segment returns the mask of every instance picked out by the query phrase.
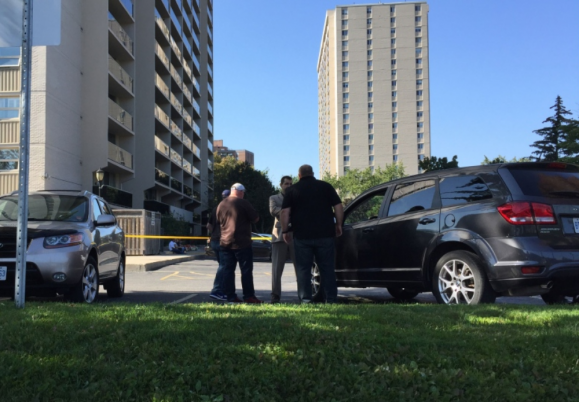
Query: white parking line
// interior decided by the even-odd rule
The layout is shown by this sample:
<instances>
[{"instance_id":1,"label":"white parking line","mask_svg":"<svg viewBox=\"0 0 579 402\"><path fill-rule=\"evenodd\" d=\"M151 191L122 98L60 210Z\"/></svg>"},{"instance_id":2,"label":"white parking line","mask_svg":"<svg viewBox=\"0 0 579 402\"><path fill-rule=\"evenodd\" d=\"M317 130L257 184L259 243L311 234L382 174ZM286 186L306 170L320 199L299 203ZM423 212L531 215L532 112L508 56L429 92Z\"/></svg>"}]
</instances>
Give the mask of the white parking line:
<instances>
[{"instance_id":1,"label":"white parking line","mask_svg":"<svg viewBox=\"0 0 579 402\"><path fill-rule=\"evenodd\" d=\"M192 294L190 295L185 297L178 300L174 301L168 304L177 304L185 301L189 299L193 298L198 295L196 294Z\"/></svg>"}]
</instances>

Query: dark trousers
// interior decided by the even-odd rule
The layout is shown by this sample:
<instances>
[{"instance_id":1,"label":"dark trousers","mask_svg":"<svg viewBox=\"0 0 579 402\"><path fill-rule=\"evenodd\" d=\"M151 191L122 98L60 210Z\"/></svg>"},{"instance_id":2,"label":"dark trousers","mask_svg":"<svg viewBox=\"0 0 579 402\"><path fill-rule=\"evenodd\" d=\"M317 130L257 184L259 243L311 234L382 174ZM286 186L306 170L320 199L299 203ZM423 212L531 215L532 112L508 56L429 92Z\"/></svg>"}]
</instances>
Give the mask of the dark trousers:
<instances>
[{"instance_id":1,"label":"dark trousers","mask_svg":"<svg viewBox=\"0 0 579 402\"><path fill-rule=\"evenodd\" d=\"M298 239L294 238L294 250L296 258L296 269L298 289L298 296L301 301L305 300L310 301L312 298L311 277L312 278L311 272L314 262L314 258L319 268L321 279L321 284L326 296L327 303L335 303L337 299L337 285L335 275L335 238L331 238L307 239Z\"/></svg>"},{"instance_id":2,"label":"dark trousers","mask_svg":"<svg viewBox=\"0 0 579 402\"><path fill-rule=\"evenodd\" d=\"M241 274L241 280L243 291L243 299L246 300L251 297L255 297L253 278L253 255L252 246L242 249L233 249L221 247L220 252L220 257L223 271L222 274L223 276L221 286L222 291L227 296L228 302L237 299L235 281L235 270L237 263L239 263Z\"/></svg>"},{"instance_id":3,"label":"dark trousers","mask_svg":"<svg viewBox=\"0 0 579 402\"><path fill-rule=\"evenodd\" d=\"M215 256L218 263L218 269L217 269L214 281L213 288L211 292L212 294L223 293L221 286L222 280L223 274L222 276L223 270L222 265L220 259L220 245L219 241L211 241L210 244L211 249L214 251Z\"/></svg>"}]
</instances>

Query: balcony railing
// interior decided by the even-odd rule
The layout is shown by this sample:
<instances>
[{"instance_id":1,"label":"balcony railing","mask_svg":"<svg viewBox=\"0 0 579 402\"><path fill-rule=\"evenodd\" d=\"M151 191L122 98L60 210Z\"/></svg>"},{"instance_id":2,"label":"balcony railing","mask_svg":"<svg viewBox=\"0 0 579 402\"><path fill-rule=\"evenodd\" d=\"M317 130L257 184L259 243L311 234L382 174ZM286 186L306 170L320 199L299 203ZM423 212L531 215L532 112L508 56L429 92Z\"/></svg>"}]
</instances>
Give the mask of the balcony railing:
<instances>
[{"instance_id":1,"label":"balcony railing","mask_svg":"<svg viewBox=\"0 0 579 402\"><path fill-rule=\"evenodd\" d=\"M192 37L193 41L196 45L196 47L199 51L200 49L200 45L199 40L197 36L196 32L192 32Z\"/></svg>"},{"instance_id":2,"label":"balcony railing","mask_svg":"<svg viewBox=\"0 0 579 402\"><path fill-rule=\"evenodd\" d=\"M190 187L186 185L183 185L183 194L191 198L193 198L193 189Z\"/></svg>"},{"instance_id":3,"label":"balcony railing","mask_svg":"<svg viewBox=\"0 0 579 402\"><path fill-rule=\"evenodd\" d=\"M201 156L200 150L194 143L193 146L192 150L195 156L196 155L200 160L200 154Z\"/></svg>"},{"instance_id":4,"label":"balcony railing","mask_svg":"<svg viewBox=\"0 0 579 402\"><path fill-rule=\"evenodd\" d=\"M170 91L168 87L163 80L158 74L156 74L155 81L156 86L157 86L164 95L168 98L170 97Z\"/></svg>"},{"instance_id":5,"label":"balcony railing","mask_svg":"<svg viewBox=\"0 0 579 402\"><path fill-rule=\"evenodd\" d=\"M201 180L201 177L199 169L197 169L197 168L193 166L192 171L193 169L193 176L199 180Z\"/></svg>"},{"instance_id":6,"label":"balcony railing","mask_svg":"<svg viewBox=\"0 0 579 402\"><path fill-rule=\"evenodd\" d=\"M209 132L212 134L213 134L213 128L212 124L208 121L207 123Z\"/></svg>"},{"instance_id":7,"label":"balcony railing","mask_svg":"<svg viewBox=\"0 0 579 402\"><path fill-rule=\"evenodd\" d=\"M208 110L212 115L213 113L213 108L211 104L210 103L210 102L207 103Z\"/></svg>"},{"instance_id":8,"label":"balcony railing","mask_svg":"<svg viewBox=\"0 0 579 402\"><path fill-rule=\"evenodd\" d=\"M192 54L192 57L193 63L196 67L197 71L201 70L200 69L200 65L197 57L195 54Z\"/></svg>"},{"instance_id":9,"label":"balcony railing","mask_svg":"<svg viewBox=\"0 0 579 402\"><path fill-rule=\"evenodd\" d=\"M213 58L213 54L211 48L211 46L207 45L207 48L208 54L211 58L212 60Z\"/></svg>"},{"instance_id":10,"label":"balcony railing","mask_svg":"<svg viewBox=\"0 0 579 402\"><path fill-rule=\"evenodd\" d=\"M183 169L186 171L191 174L192 172L192 167L191 163L185 160L183 160Z\"/></svg>"},{"instance_id":11,"label":"balcony railing","mask_svg":"<svg viewBox=\"0 0 579 402\"><path fill-rule=\"evenodd\" d=\"M191 116L190 115L186 110L183 110L182 112L184 120L187 121L190 126L193 126L194 123Z\"/></svg>"},{"instance_id":12,"label":"balcony railing","mask_svg":"<svg viewBox=\"0 0 579 402\"><path fill-rule=\"evenodd\" d=\"M194 132L199 136L200 136L200 128L194 121L192 127Z\"/></svg>"},{"instance_id":13,"label":"balcony railing","mask_svg":"<svg viewBox=\"0 0 579 402\"><path fill-rule=\"evenodd\" d=\"M133 41L122 27L117 21L113 19L109 19L108 22L109 28L114 35L132 55L133 53Z\"/></svg>"},{"instance_id":14,"label":"balcony railing","mask_svg":"<svg viewBox=\"0 0 579 402\"><path fill-rule=\"evenodd\" d=\"M189 101L192 101L192 95L188 88L184 85L182 89L185 96Z\"/></svg>"},{"instance_id":15,"label":"balcony railing","mask_svg":"<svg viewBox=\"0 0 579 402\"><path fill-rule=\"evenodd\" d=\"M185 61L183 64L183 67L185 71L191 79L192 76L192 72L191 69L187 63Z\"/></svg>"},{"instance_id":16,"label":"balcony railing","mask_svg":"<svg viewBox=\"0 0 579 402\"><path fill-rule=\"evenodd\" d=\"M170 159L174 162L179 166L183 165L182 164L182 158L180 154L176 151L172 149L170 151Z\"/></svg>"},{"instance_id":17,"label":"balcony railing","mask_svg":"<svg viewBox=\"0 0 579 402\"><path fill-rule=\"evenodd\" d=\"M182 138L183 143L188 149L192 150L193 144L190 138L185 135L183 135Z\"/></svg>"},{"instance_id":18,"label":"balcony railing","mask_svg":"<svg viewBox=\"0 0 579 402\"><path fill-rule=\"evenodd\" d=\"M127 151L114 144L110 142L108 144L108 159L109 159L130 169L133 169L133 155Z\"/></svg>"},{"instance_id":19,"label":"balcony railing","mask_svg":"<svg viewBox=\"0 0 579 402\"><path fill-rule=\"evenodd\" d=\"M170 100L172 104L177 110L181 114L183 110L183 106L182 105L173 93L171 93L170 96Z\"/></svg>"},{"instance_id":20,"label":"balcony railing","mask_svg":"<svg viewBox=\"0 0 579 402\"><path fill-rule=\"evenodd\" d=\"M199 93L200 89L200 84L198 82L194 77L192 80L193 81L193 85Z\"/></svg>"},{"instance_id":21,"label":"balcony railing","mask_svg":"<svg viewBox=\"0 0 579 402\"><path fill-rule=\"evenodd\" d=\"M169 145L164 142L159 138L156 135L155 137L155 146L156 150L157 150L166 156L169 157L170 153L170 149Z\"/></svg>"},{"instance_id":22,"label":"balcony railing","mask_svg":"<svg viewBox=\"0 0 579 402\"><path fill-rule=\"evenodd\" d=\"M192 101L194 110L200 115L201 114L200 111L200 107L196 100L192 99L194 100Z\"/></svg>"},{"instance_id":23,"label":"balcony railing","mask_svg":"<svg viewBox=\"0 0 579 402\"><path fill-rule=\"evenodd\" d=\"M178 180L174 178L171 178L170 180L170 184L171 188L179 192L182 192L182 186L183 184Z\"/></svg>"},{"instance_id":24,"label":"balcony railing","mask_svg":"<svg viewBox=\"0 0 579 402\"><path fill-rule=\"evenodd\" d=\"M181 140L183 136L182 131L177 124L172 121L170 123L170 129L174 136Z\"/></svg>"},{"instance_id":25,"label":"balcony railing","mask_svg":"<svg viewBox=\"0 0 579 402\"><path fill-rule=\"evenodd\" d=\"M173 50L177 55L179 60L182 60L182 54L176 43L172 37L170 39L170 43L171 47Z\"/></svg>"},{"instance_id":26,"label":"balcony railing","mask_svg":"<svg viewBox=\"0 0 579 402\"><path fill-rule=\"evenodd\" d=\"M209 160L208 159L207 164L209 169L213 171L213 162Z\"/></svg>"},{"instance_id":27,"label":"balcony railing","mask_svg":"<svg viewBox=\"0 0 579 402\"><path fill-rule=\"evenodd\" d=\"M104 185L99 187L97 186L93 186L93 193L98 194L100 190L101 197L105 199L109 203L129 208L133 208L132 197L132 193L127 192L108 185Z\"/></svg>"},{"instance_id":28,"label":"balcony railing","mask_svg":"<svg viewBox=\"0 0 579 402\"><path fill-rule=\"evenodd\" d=\"M166 37L168 40L170 37L170 32L167 26L163 20L161 18L157 17L156 16L156 21L160 28L163 33Z\"/></svg>"},{"instance_id":29,"label":"balcony railing","mask_svg":"<svg viewBox=\"0 0 579 402\"><path fill-rule=\"evenodd\" d=\"M213 41L213 39L211 29L208 27L207 31L209 39L211 40L212 43Z\"/></svg>"},{"instance_id":30,"label":"balcony railing","mask_svg":"<svg viewBox=\"0 0 579 402\"><path fill-rule=\"evenodd\" d=\"M109 72L120 82L126 87L128 88L130 92L133 92L133 78L120 66L116 60L109 56Z\"/></svg>"},{"instance_id":31,"label":"balcony railing","mask_svg":"<svg viewBox=\"0 0 579 402\"><path fill-rule=\"evenodd\" d=\"M213 93L212 86L209 82L207 85L208 91L211 96L213 96Z\"/></svg>"},{"instance_id":32,"label":"balcony railing","mask_svg":"<svg viewBox=\"0 0 579 402\"><path fill-rule=\"evenodd\" d=\"M155 105L155 117L164 124L168 127L170 126L170 119L168 115L157 105Z\"/></svg>"},{"instance_id":33,"label":"balcony railing","mask_svg":"<svg viewBox=\"0 0 579 402\"><path fill-rule=\"evenodd\" d=\"M207 145L209 151L212 152L213 152L213 146L212 142L208 140Z\"/></svg>"},{"instance_id":34,"label":"balcony railing","mask_svg":"<svg viewBox=\"0 0 579 402\"><path fill-rule=\"evenodd\" d=\"M166 54L162 48L158 43L156 43L155 50L155 52L160 59L163 63L168 69L170 65L169 60Z\"/></svg>"},{"instance_id":35,"label":"balcony railing","mask_svg":"<svg viewBox=\"0 0 579 402\"><path fill-rule=\"evenodd\" d=\"M207 13L208 19L211 24L213 24L212 14L210 9L211 8L207 7Z\"/></svg>"},{"instance_id":36,"label":"balcony railing","mask_svg":"<svg viewBox=\"0 0 579 402\"><path fill-rule=\"evenodd\" d=\"M193 191L193 198L198 201L200 202L201 198L200 192L196 191Z\"/></svg>"},{"instance_id":37,"label":"balcony railing","mask_svg":"<svg viewBox=\"0 0 579 402\"><path fill-rule=\"evenodd\" d=\"M131 114L130 114L115 102L109 98L109 116L124 126L131 131L133 130L133 118Z\"/></svg>"},{"instance_id":38,"label":"balcony railing","mask_svg":"<svg viewBox=\"0 0 579 402\"><path fill-rule=\"evenodd\" d=\"M213 74L212 69L208 64L207 66L207 70L209 74L210 77L213 78Z\"/></svg>"},{"instance_id":39,"label":"balcony railing","mask_svg":"<svg viewBox=\"0 0 579 402\"><path fill-rule=\"evenodd\" d=\"M173 65L171 63L170 70L171 75L177 83L179 87L182 87L182 79L177 71Z\"/></svg>"},{"instance_id":40,"label":"balcony railing","mask_svg":"<svg viewBox=\"0 0 579 402\"><path fill-rule=\"evenodd\" d=\"M199 30L200 24L197 14L194 10L192 14L192 15L196 25L197 30Z\"/></svg>"},{"instance_id":41,"label":"balcony railing","mask_svg":"<svg viewBox=\"0 0 579 402\"><path fill-rule=\"evenodd\" d=\"M155 180L160 183L169 186L170 184L170 176L166 173L157 168L155 170Z\"/></svg>"}]
</instances>

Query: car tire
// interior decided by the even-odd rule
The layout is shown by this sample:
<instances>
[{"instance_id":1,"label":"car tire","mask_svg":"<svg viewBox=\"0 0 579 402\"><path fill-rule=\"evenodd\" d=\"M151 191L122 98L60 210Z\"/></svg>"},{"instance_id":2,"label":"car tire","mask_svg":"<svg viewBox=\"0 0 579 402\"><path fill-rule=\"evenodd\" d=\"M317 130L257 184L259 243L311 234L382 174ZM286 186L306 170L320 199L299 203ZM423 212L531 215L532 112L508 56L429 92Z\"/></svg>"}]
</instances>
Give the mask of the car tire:
<instances>
[{"instance_id":1,"label":"car tire","mask_svg":"<svg viewBox=\"0 0 579 402\"><path fill-rule=\"evenodd\" d=\"M64 296L66 296L66 300L77 303L93 303L98 299L99 287L99 279L98 266L96 261L93 257L88 257L80 280L76 285L71 288L69 293Z\"/></svg>"},{"instance_id":2,"label":"car tire","mask_svg":"<svg viewBox=\"0 0 579 402\"><path fill-rule=\"evenodd\" d=\"M318 266L316 262L314 262L311 271L311 278L312 298L312 302L324 302L326 297L325 298L325 293L322 287L320 271Z\"/></svg>"},{"instance_id":3,"label":"car tire","mask_svg":"<svg viewBox=\"0 0 579 402\"><path fill-rule=\"evenodd\" d=\"M420 292L416 291L412 289L396 287L388 287L387 289L391 296L396 299L399 300L404 301L408 301L414 299Z\"/></svg>"},{"instance_id":4,"label":"car tire","mask_svg":"<svg viewBox=\"0 0 579 402\"><path fill-rule=\"evenodd\" d=\"M117 276L107 284L106 289L108 298L118 298L123 296L125 291L125 264L124 260L121 260L118 267Z\"/></svg>"},{"instance_id":5,"label":"car tire","mask_svg":"<svg viewBox=\"0 0 579 402\"><path fill-rule=\"evenodd\" d=\"M446 254L440 258L435 267L432 282L433 293L438 303L445 304L469 304L494 303L496 296L486 276L483 263L479 257L475 254L464 250L458 250Z\"/></svg>"},{"instance_id":6,"label":"car tire","mask_svg":"<svg viewBox=\"0 0 579 402\"><path fill-rule=\"evenodd\" d=\"M577 296L571 297L565 296L564 294L552 293L547 293L542 295L541 296L541 297L545 303L550 305L561 304L570 304L577 303Z\"/></svg>"}]
</instances>

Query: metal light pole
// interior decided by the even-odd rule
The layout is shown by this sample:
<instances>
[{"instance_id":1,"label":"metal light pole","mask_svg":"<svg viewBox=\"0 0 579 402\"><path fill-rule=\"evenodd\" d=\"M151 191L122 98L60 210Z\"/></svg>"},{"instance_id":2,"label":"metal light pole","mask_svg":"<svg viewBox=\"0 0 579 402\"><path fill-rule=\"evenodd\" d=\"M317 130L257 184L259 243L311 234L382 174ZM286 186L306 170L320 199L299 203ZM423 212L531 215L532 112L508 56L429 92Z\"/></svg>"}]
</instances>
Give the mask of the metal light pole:
<instances>
[{"instance_id":1,"label":"metal light pole","mask_svg":"<svg viewBox=\"0 0 579 402\"><path fill-rule=\"evenodd\" d=\"M24 308L25 304L26 269L27 234L28 216L29 151L30 127L30 98L31 76L32 30L33 8L33 0L23 0L22 45L21 111L21 124L19 170L18 216L17 229L16 267L15 284L15 304L17 308Z\"/></svg>"},{"instance_id":2,"label":"metal light pole","mask_svg":"<svg viewBox=\"0 0 579 402\"><path fill-rule=\"evenodd\" d=\"M102 184L101 184L104 178L104 172L103 170L99 168L95 173L98 184L98 194L100 198L101 196L101 190Z\"/></svg>"}]
</instances>

